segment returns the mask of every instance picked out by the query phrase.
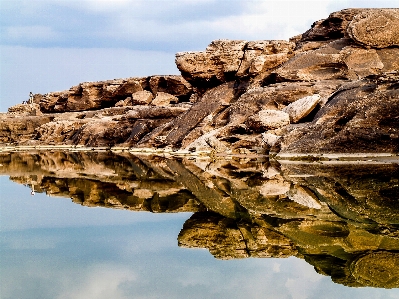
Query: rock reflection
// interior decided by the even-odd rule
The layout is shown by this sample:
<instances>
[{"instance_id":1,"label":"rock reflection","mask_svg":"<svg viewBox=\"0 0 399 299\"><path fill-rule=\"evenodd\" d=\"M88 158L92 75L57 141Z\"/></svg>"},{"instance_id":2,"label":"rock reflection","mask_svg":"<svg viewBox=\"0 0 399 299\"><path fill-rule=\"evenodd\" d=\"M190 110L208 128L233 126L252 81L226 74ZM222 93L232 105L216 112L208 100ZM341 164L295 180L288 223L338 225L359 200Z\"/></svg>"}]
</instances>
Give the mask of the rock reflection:
<instances>
[{"instance_id":1,"label":"rock reflection","mask_svg":"<svg viewBox=\"0 0 399 299\"><path fill-rule=\"evenodd\" d=\"M157 156L135 156L128 153L87 152L44 152L28 153L0 153L1 174L9 175L14 182L30 186L36 192L45 192L50 195L68 197L78 204L158 213L189 212L194 213L185 223L178 237L178 246L192 248L207 248L216 258L223 259L255 257L262 258L272 257L279 258L294 256L304 259L313 266L318 273L331 276L334 282L353 287L366 286L385 288L399 288L399 166L397 162L368 164L279 163L262 157L252 159L168 159Z\"/></svg>"}]
</instances>

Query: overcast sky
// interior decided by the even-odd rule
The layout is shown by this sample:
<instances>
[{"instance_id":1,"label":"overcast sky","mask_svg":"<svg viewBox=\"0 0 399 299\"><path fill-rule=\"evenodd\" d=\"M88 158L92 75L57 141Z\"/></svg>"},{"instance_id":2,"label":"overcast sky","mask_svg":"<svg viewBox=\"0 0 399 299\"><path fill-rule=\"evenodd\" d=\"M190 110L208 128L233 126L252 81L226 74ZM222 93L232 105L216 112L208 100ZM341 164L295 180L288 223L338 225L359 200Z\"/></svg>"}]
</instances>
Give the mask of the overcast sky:
<instances>
[{"instance_id":1,"label":"overcast sky","mask_svg":"<svg viewBox=\"0 0 399 299\"><path fill-rule=\"evenodd\" d=\"M351 7L397 7L397 1L359 1L342 0L312 1L224 0L33 0L29 1L15 0L0 0L0 79L0 111L6 111L10 106L27 100L29 92L38 93L65 90L81 82L160 74L179 74L174 62L174 54L179 51L203 50L213 39L240 39L244 40L287 39L307 30L314 21L325 18L333 11Z\"/></svg>"}]
</instances>

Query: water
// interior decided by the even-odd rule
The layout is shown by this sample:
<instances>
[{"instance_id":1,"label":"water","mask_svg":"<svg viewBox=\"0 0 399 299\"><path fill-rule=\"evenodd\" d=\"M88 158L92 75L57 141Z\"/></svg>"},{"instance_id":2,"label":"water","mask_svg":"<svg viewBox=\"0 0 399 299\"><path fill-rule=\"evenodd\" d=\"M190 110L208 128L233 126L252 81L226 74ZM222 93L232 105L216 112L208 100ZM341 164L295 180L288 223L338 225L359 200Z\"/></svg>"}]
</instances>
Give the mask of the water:
<instances>
[{"instance_id":1,"label":"water","mask_svg":"<svg viewBox=\"0 0 399 299\"><path fill-rule=\"evenodd\" d=\"M25 153L1 154L0 200L1 222L1 298L256 298L399 298L399 242L398 223L399 165L391 161L350 164L280 164L262 159L203 160L165 159L158 157L138 157L126 154L48 152L29 154Z\"/></svg>"}]
</instances>

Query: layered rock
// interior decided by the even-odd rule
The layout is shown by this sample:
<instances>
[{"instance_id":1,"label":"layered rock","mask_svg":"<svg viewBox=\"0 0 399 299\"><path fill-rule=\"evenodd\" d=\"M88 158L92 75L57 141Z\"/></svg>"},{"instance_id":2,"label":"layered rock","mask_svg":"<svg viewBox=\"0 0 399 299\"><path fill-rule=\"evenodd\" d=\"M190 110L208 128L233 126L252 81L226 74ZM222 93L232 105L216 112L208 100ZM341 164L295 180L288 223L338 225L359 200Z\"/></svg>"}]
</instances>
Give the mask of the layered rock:
<instances>
[{"instance_id":1,"label":"layered rock","mask_svg":"<svg viewBox=\"0 0 399 299\"><path fill-rule=\"evenodd\" d=\"M102 146L110 147L117 146L147 148L181 149L229 154L239 154L276 152L289 153L328 153L373 152L398 153L398 94L399 48L397 37L399 33L399 9L348 9L333 13L326 19L315 22L308 31L287 41L275 40L269 41L215 40L203 52L181 52L176 54L176 63L182 76L155 76L82 83L66 91L49 93L44 95L34 95L33 104L11 107L9 113L1 116L0 130L3 144L39 144ZM19 134L9 133L18 114Z\"/></svg>"}]
</instances>

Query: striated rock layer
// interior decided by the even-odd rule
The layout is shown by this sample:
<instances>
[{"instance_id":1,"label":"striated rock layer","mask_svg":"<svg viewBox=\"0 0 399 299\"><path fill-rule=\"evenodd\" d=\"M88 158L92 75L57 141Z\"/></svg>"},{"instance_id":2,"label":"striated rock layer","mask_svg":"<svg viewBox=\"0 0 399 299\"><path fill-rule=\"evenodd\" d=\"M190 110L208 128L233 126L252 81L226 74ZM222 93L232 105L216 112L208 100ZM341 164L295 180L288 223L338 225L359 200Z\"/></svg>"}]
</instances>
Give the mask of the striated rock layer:
<instances>
[{"instance_id":1,"label":"striated rock layer","mask_svg":"<svg viewBox=\"0 0 399 299\"><path fill-rule=\"evenodd\" d=\"M12 107L0 118L0 143L22 145L54 145L117 146L141 148L167 148L242 154L275 152L288 153L331 153L368 152L399 153L399 148L399 9L348 9L332 13L327 19L315 22L308 31L287 41L279 40L246 41L242 40L214 40L203 52L181 52L176 54L176 64L182 76L155 76L82 83L65 91L34 95L31 104L23 104Z\"/></svg>"}]
</instances>

